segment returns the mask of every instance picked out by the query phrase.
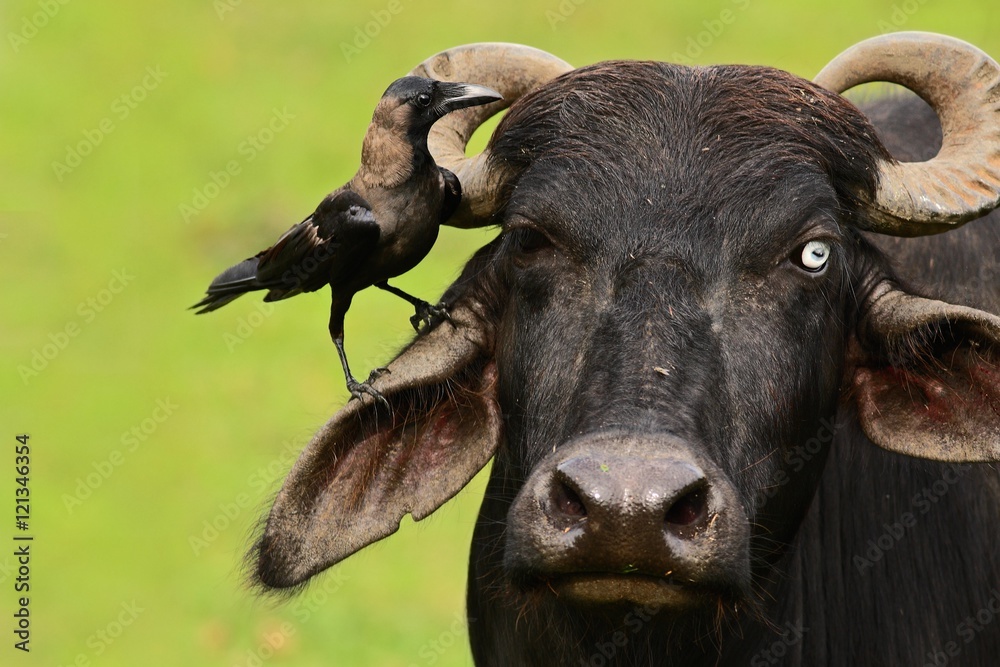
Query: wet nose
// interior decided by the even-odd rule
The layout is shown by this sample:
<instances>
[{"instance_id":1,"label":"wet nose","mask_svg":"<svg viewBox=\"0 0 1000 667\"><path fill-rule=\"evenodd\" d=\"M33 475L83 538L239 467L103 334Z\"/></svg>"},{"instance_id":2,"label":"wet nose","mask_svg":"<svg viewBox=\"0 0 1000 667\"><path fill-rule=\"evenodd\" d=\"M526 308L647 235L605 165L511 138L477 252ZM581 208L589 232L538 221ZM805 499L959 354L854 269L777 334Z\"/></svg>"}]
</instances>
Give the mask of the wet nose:
<instances>
[{"instance_id":1,"label":"wet nose","mask_svg":"<svg viewBox=\"0 0 1000 667\"><path fill-rule=\"evenodd\" d=\"M556 466L548 489L550 514L555 526L564 530L576 528L591 534L607 534L608 539L627 539L632 542L653 543L665 542L670 536L679 540L687 540L704 528L709 520L708 502L710 493L705 473L692 462L670 459L641 460L578 456L562 462Z\"/></svg>"},{"instance_id":2,"label":"wet nose","mask_svg":"<svg viewBox=\"0 0 1000 667\"><path fill-rule=\"evenodd\" d=\"M626 575L644 575L662 586L703 586L719 589L745 588L749 580L749 525L737 492L720 468L692 446L671 437L602 436L568 443L538 464L515 499L509 512L505 564L513 573L544 580L587 578L587 595L601 597L603 582L612 581L607 590L612 597L622 591L620 578Z\"/></svg>"}]
</instances>

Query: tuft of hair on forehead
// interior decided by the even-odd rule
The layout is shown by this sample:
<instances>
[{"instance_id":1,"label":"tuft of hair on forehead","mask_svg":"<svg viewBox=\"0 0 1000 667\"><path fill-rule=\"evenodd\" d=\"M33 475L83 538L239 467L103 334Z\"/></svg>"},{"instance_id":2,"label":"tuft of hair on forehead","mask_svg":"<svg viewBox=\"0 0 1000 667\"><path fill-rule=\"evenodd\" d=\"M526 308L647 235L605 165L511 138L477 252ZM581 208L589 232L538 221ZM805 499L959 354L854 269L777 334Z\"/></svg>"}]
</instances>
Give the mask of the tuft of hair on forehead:
<instances>
[{"instance_id":1,"label":"tuft of hair on forehead","mask_svg":"<svg viewBox=\"0 0 1000 667\"><path fill-rule=\"evenodd\" d=\"M762 189L790 170L809 169L827 175L845 213L855 213L874 197L880 162L892 159L865 115L843 97L784 71L766 67L740 65L693 67L646 61L609 61L571 71L518 100L503 118L489 144L490 158L509 189L529 165L543 159L568 160L613 168L625 164L655 165L668 160L690 180L740 179L747 184L759 179Z\"/></svg>"}]
</instances>

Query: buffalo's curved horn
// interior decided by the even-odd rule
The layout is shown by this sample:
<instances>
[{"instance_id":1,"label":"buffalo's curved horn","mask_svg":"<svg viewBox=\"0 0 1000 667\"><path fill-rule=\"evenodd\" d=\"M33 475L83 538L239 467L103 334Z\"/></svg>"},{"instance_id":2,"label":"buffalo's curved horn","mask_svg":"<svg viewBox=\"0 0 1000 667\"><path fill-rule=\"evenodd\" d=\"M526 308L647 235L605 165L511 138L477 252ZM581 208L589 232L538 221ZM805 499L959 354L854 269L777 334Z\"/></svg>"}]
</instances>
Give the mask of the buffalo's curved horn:
<instances>
[{"instance_id":1,"label":"buffalo's curved horn","mask_svg":"<svg viewBox=\"0 0 1000 667\"><path fill-rule=\"evenodd\" d=\"M932 33L901 32L868 39L841 53L816 76L815 83L839 94L858 84L875 81L893 82L909 88L932 106L939 118L943 133L943 142L938 155L925 162L904 163L888 162L880 165L876 200L871 203L870 227L873 231L900 236L919 236L947 231L985 214L1000 205L1000 66L981 50L961 40Z\"/></svg>"},{"instance_id":2,"label":"buffalo's curved horn","mask_svg":"<svg viewBox=\"0 0 1000 667\"><path fill-rule=\"evenodd\" d=\"M503 99L490 104L462 109L449 114L437 122L430 131L428 146L437 163L455 173L462 186L462 200L456 212L445 224L466 228L488 225L496 206L496 178L486 169L487 153L466 157L465 148L474 131L486 120L509 106L518 98L551 79L572 69L565 61L543 51L522 45L502 43L475 43L446 50L429 58L412 70L410 74L439 80L474 83L488 86L501 94Z\"/></svg>"}]
</instances>

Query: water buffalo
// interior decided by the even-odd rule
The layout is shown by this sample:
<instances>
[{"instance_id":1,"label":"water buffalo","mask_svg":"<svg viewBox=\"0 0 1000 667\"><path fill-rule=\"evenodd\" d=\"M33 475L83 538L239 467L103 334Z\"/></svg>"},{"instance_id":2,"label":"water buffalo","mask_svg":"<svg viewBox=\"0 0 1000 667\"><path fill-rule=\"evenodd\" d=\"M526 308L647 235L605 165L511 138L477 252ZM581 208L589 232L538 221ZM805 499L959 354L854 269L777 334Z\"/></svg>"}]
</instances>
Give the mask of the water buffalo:
<instances>
[{"instance_id":1,"label":"water buffalo","mask_svg":"<svg viewBox=\"0 0 1000 667\"><path fill-rule=\"evenodd\" d=\"M476 665L988 665L1000 657L1000 477L994 463L1000 455L1000 317L1000 220L988 214L1000 201L1000 67L969 44L935 35L903 33L864 42L839 57L812 82L771 68L743 66L688 67L654 62L616 61L575 69L548 55L507 45L475 45L440 54L415 72L487 85L516 100L481 156L463 157L470 132L496 107L461 111L431 138L435 155L462 178L464 197L458 225L498 223L502 233L474 256L445 296L453 317L417 339L394 360L376 386L391 403L391 411L366 398L340 410L305 449L275 501L253 556L255 577L267 588L291 588L396 529L402 516L425 517L452 496L492 459L493 467L473 540L467 602ZM891 97L859 109L837 93L868 79L901 83L920 95Z\"/></svg>"}]
</instances>

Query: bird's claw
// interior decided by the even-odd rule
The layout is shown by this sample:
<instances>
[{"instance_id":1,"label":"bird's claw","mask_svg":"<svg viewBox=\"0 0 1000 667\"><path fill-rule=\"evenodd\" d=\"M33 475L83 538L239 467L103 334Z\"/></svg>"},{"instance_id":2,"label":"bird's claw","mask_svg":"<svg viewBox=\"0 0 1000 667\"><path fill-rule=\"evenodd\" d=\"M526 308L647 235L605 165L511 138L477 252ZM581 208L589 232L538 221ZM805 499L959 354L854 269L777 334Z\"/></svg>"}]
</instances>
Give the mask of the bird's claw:
<instances>
[{"instance_id":1,"label":"bird's claw","mask_svg":"<svg viewBox=\"0 0 1000 667\"><path fill-rule=\"evenodd\" d=\"M371 383L384 372L389 370L380 368L373 370L367 382L359 382L353 378L348 378L347 383L347 388L353 399L361 400L365 393L385 405L386 409L390 407L388 402L384 395L372 387Z\"/></svg>"},{"instance_id":2,"label":"bird's claw","mask_svg":"<svg viewBox=\"0 0 1000 667\"><path fill-rule=\"evenodd\" d=\"M415 314L410 317L410 322L414 329L418 333L425 333L440 321L445 321L452 322L447 306L444 302L434 305L424 301L420 301L415 307ZM425 325L421 331L421 324Z\"/></svg>"}]
</instances>

